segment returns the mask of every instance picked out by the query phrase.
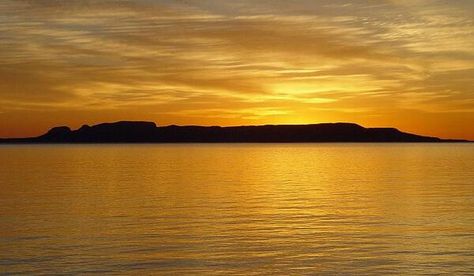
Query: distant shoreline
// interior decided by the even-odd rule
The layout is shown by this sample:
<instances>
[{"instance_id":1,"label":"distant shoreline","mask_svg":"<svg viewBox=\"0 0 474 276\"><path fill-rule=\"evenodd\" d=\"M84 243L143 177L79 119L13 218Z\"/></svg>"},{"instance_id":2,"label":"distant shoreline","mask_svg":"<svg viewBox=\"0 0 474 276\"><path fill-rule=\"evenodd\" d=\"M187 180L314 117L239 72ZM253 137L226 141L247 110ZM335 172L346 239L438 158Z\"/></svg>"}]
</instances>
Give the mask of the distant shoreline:
<instances>
[{"instance_id":1,"label":"distant shoreline","mask_svg":"<svg viewBox=\"0 0 474 276\"><path fill-rule=\"evenodd\" d=\"M365 128L355 123L329 123L302 125L271 125L227 127L211 126L178 126L174 125L159 127L154 122L126 121L111 123L105 123L92 126L85 125L75 131L65 126L53 128L43 135L37 137L21 138L10 138L0 139L0 144L170 144L201 143L205 144L216 143L332 143L469 143L473 141L458 139L443 139L436 137L424 136L403 132L394 128Z\"/></svg>"}]
</instances>

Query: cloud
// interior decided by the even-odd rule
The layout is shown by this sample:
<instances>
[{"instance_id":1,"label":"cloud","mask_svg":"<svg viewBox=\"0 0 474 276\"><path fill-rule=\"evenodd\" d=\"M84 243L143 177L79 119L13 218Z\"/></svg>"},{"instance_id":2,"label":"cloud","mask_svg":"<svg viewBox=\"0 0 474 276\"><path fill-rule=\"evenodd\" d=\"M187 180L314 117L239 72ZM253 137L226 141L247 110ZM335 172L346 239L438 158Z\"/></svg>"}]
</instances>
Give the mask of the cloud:
<instances>
[{"instance_id":1,"label":"cloud","mask_svg":"<svg viewBox=\"0 0 474 276\"><path fill-rule=\"evenodd\" d=\"M66 1L44 0L5 0L0 3L0 79L0 100L3 112L10 110L102 110L107 114L118 111L163 109L163 113L193 116L197 113L207 118L217 115L220 106L225 105L238 110L226 111L224 117L246 122L266 118L318 120L309 110L319 110L321 116L330 110L339 110L345 113L384 113L383 109L440 112L472 109L474 54L472 1L420 1L281 1L223 1L201 0L176 1L76 0Z\"/></svg>"}]
</instances>

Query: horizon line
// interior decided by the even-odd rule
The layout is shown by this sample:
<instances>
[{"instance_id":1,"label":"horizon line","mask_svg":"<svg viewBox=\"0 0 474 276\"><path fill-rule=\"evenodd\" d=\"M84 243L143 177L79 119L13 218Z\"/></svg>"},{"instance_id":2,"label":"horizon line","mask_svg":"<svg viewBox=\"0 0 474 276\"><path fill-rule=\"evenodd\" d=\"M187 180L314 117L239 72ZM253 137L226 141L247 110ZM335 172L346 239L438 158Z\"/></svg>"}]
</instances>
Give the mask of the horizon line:
<instances>
[{"instance_id":1,"label":"horizon line","mask_svg":"<svg viewBox=\"0 0 474 276\"><path fill-rule=\"evenodd\" d=\"M60 129L62 128L72 132L78 131L84 128L92 128L104 125L114 125L127 123L132 124L147 124L156 128L183 127L183 128L190 127L213 128L227 128L264 127L295 126L306 126L329 125L351 125L366 129L389 129L398 131L403 133L426 137L429 138L434 138L449 142L449 141L456 142L474 142L473 140L461 138L441 138L437 136L419 134L416 132L407 132L398 128L389 126L381 127L366 127L358 123L345 121L329 122L308 123L304 124L299 123L291 124L275 124L271 123L267 124L245 125L226 125L222 126L218 125L199 125L195 124L183 125L171 124L165 125L161 125L154 121L140 120L119 120L117 121L113 121L90 124L83 124L79 127L74 129L67 125L59 125L51 127L47 130L38 136L20 137L0 137L0 140L33 139L46 135L55 129Z\"/></svg>"}]
</instances>

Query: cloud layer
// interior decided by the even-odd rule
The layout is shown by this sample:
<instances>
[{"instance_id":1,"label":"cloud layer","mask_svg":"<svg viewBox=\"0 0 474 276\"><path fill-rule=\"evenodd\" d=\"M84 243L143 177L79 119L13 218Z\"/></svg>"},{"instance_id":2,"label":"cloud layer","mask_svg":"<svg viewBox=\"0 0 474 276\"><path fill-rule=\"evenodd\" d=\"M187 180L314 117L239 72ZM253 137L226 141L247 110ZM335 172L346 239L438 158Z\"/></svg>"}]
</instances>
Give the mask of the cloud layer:
<instances>
[{"instance_id":1,"label":"cloud layer","mask_svg":"<svg viewBox=\"0 0 474 276\"><path fill-rule=\"evenodd\" d=\"M66 1L44 0L4 0L0 4L0 119L4 125L0 131L0 136L35 134L52 125L90 123L110 120L131 119L155 120L159 123L200 124L308 123L327 121L353 121L368 125L388 125L432 135L474 138L474 129L461 128L474 119L474 3L470 1L406 1L402 0L372 1L232 1L190 0L174 1L76 0Z\"/></svg>"}]
</instances>

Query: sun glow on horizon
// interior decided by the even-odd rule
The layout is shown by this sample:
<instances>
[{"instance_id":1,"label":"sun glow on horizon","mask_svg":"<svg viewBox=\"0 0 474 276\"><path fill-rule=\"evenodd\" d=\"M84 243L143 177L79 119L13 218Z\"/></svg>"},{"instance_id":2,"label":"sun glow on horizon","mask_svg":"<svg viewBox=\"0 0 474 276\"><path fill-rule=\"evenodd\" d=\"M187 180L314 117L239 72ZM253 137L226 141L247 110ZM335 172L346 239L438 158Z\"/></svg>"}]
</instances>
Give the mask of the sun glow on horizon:
<instances>
[{"instance_id":1,"label":"sun glow on horizon","mask_svg":"<svg viewBox=\"0 0 474 276\"><path fill-rule=\"evenodd\" d=\"M470 127L474 118L474 2L438 0L414 1L317 1L249 0L227 1L163 1L73 0L62 3L53 0L35 1L4 0L0 5L2 42L0 46L0 137L39 135L52 126L65 125L76 127L81 125L124 120L141 120L154 121L161 125L173 124L226 125L319 123L324 122L354 122L368 127L388 126L415 133L450 138L474 139L474 128Z\"/></svg>"}]
</instances>

